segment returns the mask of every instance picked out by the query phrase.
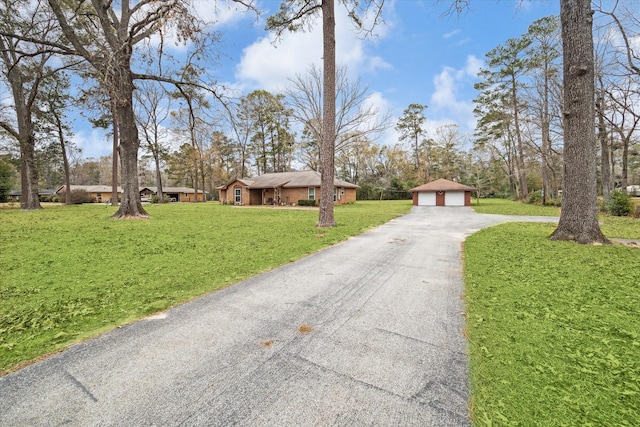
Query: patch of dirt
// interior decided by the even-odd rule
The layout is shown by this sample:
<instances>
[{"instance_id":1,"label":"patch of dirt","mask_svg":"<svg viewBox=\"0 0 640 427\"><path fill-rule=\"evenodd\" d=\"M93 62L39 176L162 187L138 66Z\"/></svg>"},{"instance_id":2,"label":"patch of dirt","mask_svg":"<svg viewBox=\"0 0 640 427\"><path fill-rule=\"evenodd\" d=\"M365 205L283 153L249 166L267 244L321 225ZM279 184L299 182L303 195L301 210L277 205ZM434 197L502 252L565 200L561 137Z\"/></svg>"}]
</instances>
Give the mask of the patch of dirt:
<instances>
[{"instance_id":1,"label":"patch of dirt","mask_svg":"<svg viewBox=\"0 0 640 427\"><path fill-rule=\"evenodd\" d=\"M268 341L264 341L260 342L260 345L265 348L269 348L277 341L275 340L266 340Z\"/></svg>"},{"instance_id":2,"label":"patch of dirt","mask_svg":"<svg viewBox=\"0 0 640 427\"><path fill-rule=\"evenodd\" d=\"M298 333L305 334L309 333L314 330L313 329L310 325L304 324L303 324L298 327Z\"/></svg>"},{"instance_id":3,"label":"patch of dirt","mask_svg":"<svg viewBox=\"0 0 640 427\"><path fill-rule=\"evenodd\" d=\"M387 243L391 244L400 242L404 242L407 240L404 238L393 238L392 240Z\"/></svg>"},{"instance_id":4,"label":"patch of dirt","mask_svg":"<svg viewBox=\"0 0 640 427\"><path fill-rule=\"evenodd\" d=\"M634 239L619 239L613 238L612 241L615 244L623 245L629 247L636 248L640 249L640 240Z\"/></svg>"}]
</instances>

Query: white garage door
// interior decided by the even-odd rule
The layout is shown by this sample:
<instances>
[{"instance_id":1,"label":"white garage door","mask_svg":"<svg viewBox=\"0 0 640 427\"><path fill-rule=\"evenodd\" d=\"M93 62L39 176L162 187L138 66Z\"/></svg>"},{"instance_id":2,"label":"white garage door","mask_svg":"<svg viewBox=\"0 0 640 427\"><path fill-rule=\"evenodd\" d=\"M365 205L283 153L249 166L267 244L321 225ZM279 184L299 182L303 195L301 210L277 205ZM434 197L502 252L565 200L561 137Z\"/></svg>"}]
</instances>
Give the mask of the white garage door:
<instances>
[{"instance_id":1,"label":"white garage door","mask_svg":"<svg viewBox=\"0 0 640 427\"><path fill-rule=\"evenodd\" d=\"M418 205L421 206L435 206L436 204L435 192L418 192Z\"/></svg>"},{"instance_id":2,"label":"white garage door","mask_svg":"<svg viewBox=\"0 0 640 427\"><path fill-rule=\"evenodd\" d=\"M465 193L463 192L455 192L447 191L445 194L445 206L464 206L465 202Z\"/></svg>"}]
</instances>

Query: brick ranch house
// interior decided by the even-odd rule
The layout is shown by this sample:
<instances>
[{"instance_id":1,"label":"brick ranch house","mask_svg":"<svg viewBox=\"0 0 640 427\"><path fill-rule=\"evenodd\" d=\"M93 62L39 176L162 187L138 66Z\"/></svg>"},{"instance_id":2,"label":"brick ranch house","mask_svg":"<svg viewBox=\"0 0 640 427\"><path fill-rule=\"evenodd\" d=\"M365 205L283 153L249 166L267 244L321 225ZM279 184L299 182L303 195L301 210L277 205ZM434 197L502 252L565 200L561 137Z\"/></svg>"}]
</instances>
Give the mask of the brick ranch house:
<instances>
[{"instance_id":1,"label":"brick ranch house","mask_svg":"<svg viewBox=\"0 0 640 427\"><path fill-rule=\"evenodd\" d=\"M297 205L299 200L319 200L321 178L319 172L311 171L270 173L253 178L237 178L218 188L220 195L220 202L237 205ZM356 201L356 191L359 186L348 182L334 179L334 204L346 204Z\"/></svg>"},{"instance_id":2,"label":"brick ranch house","mask_svg":"<svg viewBox=\"0 0 640 427\"><path fill-rule=\"evenodd\" d=\"M476 190L475 188L445 179L439 179L414 188L409 191L413 193L413 205L418 206L471 206L471 192Z\"/></svg>"},{"instance_id":3,"label":"brick ranch house","mask_svg":"<svg viewBox=\"0 0 640 427\"><path fill-rule=\"evenodd\" d=\"M90 194L94 201L98 203L107 202L111 200L112 190L112 186L108 185L71 185L71 191L78 190L83 190ZM186 187L163 187L163 192L164 196L169 197L171 201L184 202L192 202L195 198L195 189ZM150 197L157 194L157 187L140 187L140 193L142 197ZM198 201L205 201L205 196L203 190L198 190ZM55 193L62 197L67 188L63 185ZM122 187L117 188L119 198L122 194Z\"/></svg>"}]
</instances>

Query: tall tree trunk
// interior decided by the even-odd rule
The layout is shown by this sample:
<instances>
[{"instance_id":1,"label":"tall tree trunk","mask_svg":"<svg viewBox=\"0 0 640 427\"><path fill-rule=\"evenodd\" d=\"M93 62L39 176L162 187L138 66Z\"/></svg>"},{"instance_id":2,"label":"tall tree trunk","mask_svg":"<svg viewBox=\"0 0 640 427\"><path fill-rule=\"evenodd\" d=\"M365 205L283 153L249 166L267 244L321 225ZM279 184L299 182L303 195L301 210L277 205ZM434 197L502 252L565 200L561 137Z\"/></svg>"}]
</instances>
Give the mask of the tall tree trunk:
<instances>
[{"instance_id":1,"label":"tall tree trunk","mask_svg":"<svg viewBox=\"0 0 640 427\"><path fill-rule=\"evenodd\" d=\"M196 195L197 195L199 188L199 184L198 186L199 181L198 170L198 162L196 158L195 159L196 154L196 150L194 149L192 153L194 157L193 162L194 171L193 180L194 190ZM193 201L193 203L197 203L197 197L195 197Z\"/></svg>"},{"instance_id":2,"label":"tall tree trunk","mask_svg":"<svg viewBox=\"0 0 640 427\"><path fill-rule=\"evenodd\" d=\"M199 180L198 171L198 149L196 141L196 136L195 131L196 121L192 105L189 99L189 123L190 137L192 149L191 153L193 162L193 170L194 168L193 181L194 189L196 197L194 198L193 203L197 203L198 185L198 178Z\"/></svg>"},{"instance_id":3,"label":"tall tree trunk","mask_svg":"<svg viewBox=\"0 0 640 427\"><path fill-rule=\"evenodd\" d=\"M25 92L23 79L20 73L19 67L16 66L6 74L12 89L15 106L18 127L17 138L19 142L20 149L21 169L21 210L37 210L42 208L39 201L38 192L38 175L35 157L35 142L34 129L31 112L31 101L27 101Z\"/></svg>"},{"instance_id":4,"label":"tall tree trunk","mask_svg":"<svg viewBox=\"0 0 640 427\"><path fill-rule=\"evenodd\" d=\"M549 157L544 153L543 153L542 160L541 168L542 182L542 199L543 205L546 205L548 197L550 198L551 189L550 176L550 172L547 159ZM543 152L547 149L546 148L546 141L543 135ZM544 123L542 132L544 133Z\"/></svg>"},{"instance_id":5,"label":"tall tree trunk","mask_svg":"<svg viewBox=\"0 0 640 427\"><path fill-rule=\"evenodd\" d=\"M119 154L118 146L119 138L115 107L112 99L111 105L112 109L113 125L113 135L112 158L112 184L111 203L114 207L118 205L118 162Z\"/></svg>"},{"instance_id":6,"label":"tall tree trunk","mask_svg":"<svg viewBox=\"0 0 640 427\"><path fill-rule=\"evenodd\" d=\"M241 155L241 159L240 176L235 176L238 178L244 178L246 175L246 151L243 147L240 151Z\"/></svg>"},{"instance_id":7,"label":"tall tree trunk","mask_svg":"<svg viewBox=\"0 0 640 427\"><path fill-rule=\"evenodd\" d=\"M608 239L601 233L597 217L597 194L594 93L594 59L591 0L560 0L563 48L564 116L565 127L563 201L559 225L550 237L554 240L568 240L584 244L597 243L609 243Z\"/></svg>"},{"instance_id":8,"label":"tall tree trunk","mask_svg":"<svg viewBox=\"0 0 640 427\"><path fill-rule=\"evenodd\" d=\"M609 157L611 169L609 184L609 187L613 193L614 189L615 190L616 168L617 163L615 142L613 136L609 135L608 139L608 143Z\"/></svg>"},{"instance_id":9,"label":"tall tree trunk","mask_svg":"<svg viewBox=\"0 0 640 427\"><path fill-rule=\"evenodd\" d=\"M621 131L621 138L623 143L622 164L621 189L625 192L628 185L628 156L630 139L630 135L626 136Z\"/></svg>"},{"instance_id":10,"label":"tall tree trunk","mask_svg":"<svg viewBox=\"0 0 640 427\"><path fill-rule=\"evenodd\" d=\"M544 77L544 89L543 98L542 121L542 158L542 169L543 191L543 205L546 205L547 198L551 197L551 182L549 161L551 156L550 114L549 113L549 72L547 63L545 60Z\"/></svg>"},{"instance_id":11,"label":"tall tree trunk","mask_svg":"<svg viewBox=\"0 0 640 427\"><path fill-rule=\"evenodd\" d=\"M63 162L63 167L65 182L65 204L71 204L71 192L70 169L69 162L67 153L66 149L67 149L64 136L63 124L62 123L59 116L55 114L57 132L60 143Z\"/></svg>"},{"instance_id":12,"label":"tall tree trunk","mask_svg":"<svg viewBox=\"0 0 640 427\"><path fill-rule=\"evenodd\" d=\"M514 122L517 150L516 158L517 160L518 177L520 186L521 198L525 200L528 196L527 180L525 167L523 146L519 120L519 110L517 96L517 89L515 77L512 77L512 100L514 112Z\"/></svg>"},{"instance_id":13,"label":"tall tree trunk","mask_svg":"<svg viewBox=\"0 0 640 427\"><path fill-rule=\"evenodd\" d=\"M415 168L418 173L419 176L420 174L420 166L419 145L419 135L415 135L414 147L415 161L416 161Z\"/></svg>"},{"instance_id":14,"label":"tall tree trunk","mask_svg":"<svg viewBox=\"0 0 640 427\"><path fill-rule=\"evenodd\" d=\"M204 161L201 160L200 163L201 176L201 180L203 196L203 202L207 201L206 200L205 194L206 182L206 177ZM195 194L195 198L197 202L198 200L198 193L196 190ZM202 154L200 154L200 158L202 159Z\"/></svg>"},{"instance_id":15,"label":"tall tree trunk","mask_svg":"<svg viewBox=\"0 0 640 427\"><path fill-rule=\"evenodd\" d=\"M320 148L321 170L321 188L318 227L331 227L335 226L333 197L334 183L335 127L335 45L335 21L334 0L322 0L323 29L323 110L322 133Z\"/></svg>"},{"instance_id":16,"label":"tall tree trunk","mask_svg":"<svg viewBox=\"0 0 640 427\"><path fill-rule=\"evenodd\" d=\"M21 196L21 210L37 210L42 208L39 201L38 192L38 176L35 158L35 139L32 131L29 135L21 136L20 143L21 165L21 185L22 189ZM29 117L27 120L18 119L18 121L28 121L30 126L31 121Z\"/></svg>"},{"instance_id":17,"label":"tall tree trunk","mask_svg":"<svg viewBox=\"0 0 640 427\"><path fill-rule=\"evenodd\" d=\"M162 178L160 166L160 159L157 150L154 150L153 156L154 156L156 179L157 190L156 195L158 199L158 203L164 203L164 197L162 183Z\"/></svg>"},{"instance_id":18,"label":"tall tree trunk","mask_svg":"<svg viewBox=\"0 0 640 427\"><path fill-rule=\"evenodd\" d=\"M601 181L603 200L606 206L611 201L611 193L612 189L611 184L611 164L610 153L607 138L607 132L604 114L604 95L602 86L598 90L596 109L598 128L598 132L597 137L600 143L601 153L601 165L600 169L601 175ZM601 76L598 79L600 85L602 85L602 81Z\"/></svg>"},{"instance_id":19,"label":"tall tree trunk","mask_svg":"<svg viewBox=\"0 0 640 427\"><path fill-rule=\"evenodd\" d=\"M133 93L134 87L130 68L127 63L118 69L119 77L113 81L115 100L116 120L119 130L122 183L123 192L120 207L113 217L118 219L139 218L148 218L148 214L142 206L140 199L138 176L138 152L140 144L133 107Z\"/></svg>"}]
</instances>

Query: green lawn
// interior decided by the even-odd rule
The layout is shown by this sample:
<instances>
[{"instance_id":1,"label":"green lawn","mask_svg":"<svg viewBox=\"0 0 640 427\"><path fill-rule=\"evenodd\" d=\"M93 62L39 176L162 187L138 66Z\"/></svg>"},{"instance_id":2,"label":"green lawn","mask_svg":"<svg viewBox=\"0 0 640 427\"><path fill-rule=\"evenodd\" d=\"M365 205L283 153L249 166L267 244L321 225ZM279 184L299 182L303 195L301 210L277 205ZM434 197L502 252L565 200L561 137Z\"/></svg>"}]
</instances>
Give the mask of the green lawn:
<instances>
[{"instance_id":1,"label":"green lawn","mask_svg":"<svg viewBox=\"0 0 640 427\"><path fill-rule=\"evenodd\" d=\"M517 215L553 216L560 216L560 208L549 206L540 206L512 201L507 199L473 199L472 207L476 212L486 214Z\"/></svg>"},{"instance_id":2,"label":"green lawn","mask_svg":"<svg viewBox=\"0 0 640 427\"><path fill-rule=\"evenodd\" d=\"M640 426L640 260L640 249L618 245L587 246L566 242L552 242L548 238L556 225L511 223L485 229L469 237L465 243L465 288L467 307L467 330L470 347L473 421L476 426ZM640 238L640 219L600 217L603 230L608 237ZM520 211L527 215L544 215L536 209L547 209L524 205L507 207L509 213ZM485 205L509 205L502 201Z\"/></svg>"},{"instance_id":3,"label":"green lawn","mask_svg":"<svg viewBox=\"0 0 640 427\"><path fill-rule=\"evenodd\" d=\"M17 209L0 209L0 264L3 268L0 284L0 372L70 344L296 259L382 223L411 209L410 201L396 202L363 202L336 208L337 228L316 229L317 212L265 209L241 209L213 204L177 204L149 206L150 221L114 221L109 218L116 208L100 205L53 207L38 212L22 212ZM555 227L550 224L505 224L479 231L465 242L465 269L468 337L470 345L473 417L475 426L584 425L640 425L640 267L640 249L621 246L583 246L565 242L551 242L548 237ZM560 215L557 209L482 199L478 209L493 209L492 213L539 215ZM601 216L602 229L608 237L640 238L640 220Z\"/></svg>"},{"instance_id":4,"label":"green lawn","mask_svg":"<svg viewBox=\"0 0 640 427\"><path fill-rule=\"evenodd\" d=\"M474 199L472 207L476 212L486 214L514 215L537 216L560 216L560 208L548 206L541 206L517 202L505 199L480 199L479 204L477 199ZM599 220L603 233L608 237L617 238L636 239L640 239L640 220L635 218L627 217L619 217L603 214L599 214Z\"/></svg>"},{"instance_id":5,"label":"green lawn","mask_svg":"<svg viewBox=\"0 0 640 427\"><path fill-rule=\"evenodd\" d=\"M30 212L10 208L0 209L0 263L2 270L0 281L0 372L104 331L294 260L383 223L410 210L411 201L386 202L361 202L335 208L336 228L317 229L318 210L242 209L213 203L149 205L150 220L115 221L110 219L116 208L103 205L61 206Z\"/></svg>"}]
</instances>

